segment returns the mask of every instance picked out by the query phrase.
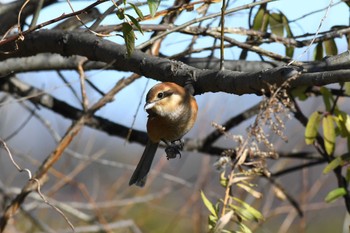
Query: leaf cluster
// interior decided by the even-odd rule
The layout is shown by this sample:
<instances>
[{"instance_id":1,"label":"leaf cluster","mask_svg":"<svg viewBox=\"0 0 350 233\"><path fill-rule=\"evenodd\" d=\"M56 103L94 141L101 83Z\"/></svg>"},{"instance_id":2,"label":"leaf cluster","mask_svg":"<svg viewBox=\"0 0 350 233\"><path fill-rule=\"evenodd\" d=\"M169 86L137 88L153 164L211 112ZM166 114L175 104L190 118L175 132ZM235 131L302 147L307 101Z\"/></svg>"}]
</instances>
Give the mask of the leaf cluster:
<instances>
[{"instance_id":1,"label":"leaf cluster","mask_svg":"<svg viewBox=\"0 0 350 233\"><path fill-rule=\"evenodd\" d=\"M210 213L208 219L208 224L209 232L217 233L220 232L243 232L248 233L252 232L248 224L252 222L259 222L264 220L263 216L260 212L245 201L232 194L243 190L256 198L261 198L262 194L255 190L256 185L248 181L254 177L250 174L245 174L244 172L235 174L234 177L230 175L226 177L224 172L221 173L220 183L225 189L230 190L230 194L225 197L226 200L220 199L214 204L205 196L204 192L201 192L202 201Z\"/></svg>"},{"instance_id":2,"label":"leaf cluster","mask_svg":"<svg viewBox=\"0 0 350 233\"><path fill-rule=\"evenodd\" d=\"M294 36L290 27L288 18L280 11L277 13L271 11L267 9L267 4L264 4L260 6L260 7L254 18L253 22L252 29L263 32L267 32L269 28L270 29L272 33L278 36L283 37L284 35L288 38L293 38ZM293 57L294 51L294 47L286 45L285 47L286 49L286 56L291 57Z\"/></svg>"},{"instance_id":3,"label":"leaf cluster","mask_svg":"<svg viewBox=\"0 0 350 233\"><path fill-rule=\"evenodd\" d=\"M311 145L316 143L318 137L322 137L319 135L323 135L322 141L323 140L325 151L328 156L329 163L324 167L323 173L326 174L340 167L348 165L350 160L349 152L350 150L350 115L344 111L340 110L336 100L327 87L321 87L320 91L322 95L325 107L325 111L314 111L310 116L305 131L305 140L306 144ZM325 199L326 202L330 202L340 197L344 196L348 192L342 186L329 192ZM348 152L338 156L335 154L337 142L342 139L346 140ZM346 180L348 184L350 180L350 166L345 170L347 171ZM346 94L350 94L348 93L350 83L346 83L341 85L345 87ZM321 133L319 132L321 127Z\"/></svg>"}]
</instances>

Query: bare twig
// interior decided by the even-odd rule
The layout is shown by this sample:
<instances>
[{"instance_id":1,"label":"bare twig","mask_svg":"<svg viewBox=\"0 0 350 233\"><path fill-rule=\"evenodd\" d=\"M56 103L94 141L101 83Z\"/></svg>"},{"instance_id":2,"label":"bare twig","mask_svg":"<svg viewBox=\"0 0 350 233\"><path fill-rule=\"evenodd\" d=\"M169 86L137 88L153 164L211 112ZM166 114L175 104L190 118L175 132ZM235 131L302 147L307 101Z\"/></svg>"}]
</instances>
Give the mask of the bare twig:
<instances>
[{"instance_id":1,"label":"bare twig","mask_svg":"<svg viewBox=\"0 0 350 233\"><path fill-rule=\"evenodd\" d=\"M313 38L310 42L309 46L304 50L304 52L299 55L296 59L291 61L291 62L288 63L288 66L291 65L297 61L294 61L299 59L306 54L309 49L310 49L314 42L322 26L324 21L327 17L329 11L332 5L333 1L334 0L330 0L329 4L326 11L325 12L325 13L319 24L319 25Z\"/></svg>"},{"instance_id":2,"label":"bare twig","mask_svg":"<svg viewBox=\"0 0 350 233\"><path fill-rule=\"evenodd\" d=\"M135 80L135 76L132 76L127 79L122 79L104 96L90 108L75 122L67 129L66 133L59 143L56 148L45 160L38 169L33 179L36 179L39 183L40 181L43 183L43 178L47 173L50 168L58 161L65 149L66 149L73 139L84 125L93 115L97 111L112 100L115 94ZM24 200L29 193L37 188L37 185L33 185L32 182L28 182L23 188L20 194L15 197L9 206L7 206L0 220L0 231L3 231L6 226L8 221L17 210Z\"/></svg>"},{"instance_id":3,"label":"bare twig","mask_svg":"<svg viewBox=\"0 0 350 233\"><path fill-rule=\"evenodd\" d=\"M74 13L66 14L62 15L54 19L47 21L36 26L28 29L25 31L20 31L21 33L9 37L5 37L0 40L0 46L16 40L19 38L24 36L36 30L64 19L77 15L81 14L89 10L102 3L108 1L106 0L100 0L95 2L81 10L73 12ZM18 22L18 25L20 25L20 22Z\"/></svg>"},{"instance_id":4,"label":"bare twig","mask_svg":"<svg viewBox=\"0 0 350 233\"><path fill-rule=\"evenodd\" d=\"M221 16L221 12L217 13L216 13L201 17L202 18L197 18L193 20L187 22L179 26L175 27L172 29L168 30L165 32L157 36L142 44L137 47L139 49L141 49L151 44L158 39L164 37L169 34L180 30L189 26L193 24L198 23L205 20L210 19ZM248 9L257 5L260 5L269 2L276 1L274 0L263 0L258 2L244 5L225 11L225 15L235 12L245 9Z\"/></svg>"},{"instance_id":5,"label":"bare twig","mask_svg":"<svg viewBox=\"0 0 350 233\"><path fill-rule=\"evenodd\" d=\"M33 177L29 169L25 168L21 168L15 161L10 151L5 142L1 139L0 138L0 142L4 149L6 150L9 157L11 161L16 168L19 172L23 172L23 171L27 172L29 179L28 178L28 183L32 183L30 184L37 188L36 189L37 193L38 193L43 201L50 206L62 216L74 232L74 227L65 214L57 207L49 202L41 192L41 186L40 182L37 178ZM10 217L15 213L12 211L10 212L5 212L3 216L0 220L0 231L2 232L7 223L7 219L3 219L4 215L6 218L6 216ZM33 185L33 181L35 184Z\"/></svg>"},{"instance_id":6,"label":"bare twig","mask_svg":"<svg viewBox=\"0 0 350 233\"><path fill-rule=\"evenodd\" d=\"M39 0L37 4L37 6L31 22L29 27L31 28L35 26L36 26L41 10L43 6L44 0Z\"/></svg>"},{"instance_id":7,"label":"bare twig","mask_svg":"<svg viewBox=\"0 0 350 233\"><path fill-rule=\"evenodd\" d=\"M224 37L225 19L226 1L227 0L222 0L221 16L220 21L221 28L220 37L220 70L223 70L224 68L224 56L225 58L224 49Z\"/></svg>"},{"instance_id":8,"label":"bare twig","mask_svg":"<svg viewBox=\"0 0 350 233\"><path fill-rule=\"evenodd\" d=\"M147 79L147 81L141 95L140 96L140 100L134 115L133 118L133 122L132 122L129 130L127 135L125 139L125 144L128 141L131 135L134 125L136 121L136 118L141 106L142 101L142 97L143 98L146 91L147 85L148 87L149 79Z\"/></svg>"},{"instance_id":9,"label":"bare twig","mask_svg":"<svg viewBox=\"0 0 350 233\"><path fill-rule=\"evenodd\" d=\"M85 73L83 67L84 64L87 60L87 58L83 58L79 63L78 67L77 68L79 73L80 85L82 100L82 106L85 112L86 111L87 111L89 104L88 98L86 93L85 78Z\"/></svg>"}]
</instances>

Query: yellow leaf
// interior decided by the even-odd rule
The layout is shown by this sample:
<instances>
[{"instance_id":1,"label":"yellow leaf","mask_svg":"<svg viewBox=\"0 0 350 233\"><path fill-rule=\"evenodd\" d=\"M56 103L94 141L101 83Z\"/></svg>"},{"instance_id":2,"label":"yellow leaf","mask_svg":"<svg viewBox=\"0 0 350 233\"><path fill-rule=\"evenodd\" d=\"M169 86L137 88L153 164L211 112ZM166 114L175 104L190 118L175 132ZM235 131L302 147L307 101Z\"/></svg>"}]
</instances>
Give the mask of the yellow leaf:
<instances>
[{"instance_id":1,"label":"yellow leaf","mask_svg":"<svg viewBox=\"0 0 350 233\"><path fill-rule=\"evenodd\" d=\"M314 51L314 60L322 60L324 55L323 54L323 46L322 42L319 42L316 47Z\"/></svg>"},{"instance_id":2,"label":"yellow leaf","mask_svg":"<svg viewBox=\"0 0 350 233\"><path fill-rule=\"evenodd\" d=\"M323 170L323 174L326 174L333 170L339 166L342 165L343 161L341 157L337 157L329 163Z\"/></svg>"},{"instance_id":3,"label":"yellow leaf","mask_svg":"<svg viewBox=\"0 0 350 233\"><path fill-rule=\"evenodd\" d=\"M318 132L318 128L321 120L321 113L317 111L316 111L311 114L305 130L305 141L307 145L313 144Z\"/></svg>"},{"instance_id":4,"label":"yellow leaf","mask_svg":"<svg viewBox=\"0 0 350 233\"><path fill-rule=\"evenodd\" d=\"M154 17L156 13L160 3L160 0L147 0L147 4L148 4L151 16Z\"/></svg>"},{"instance_id":5,"label":"yellow leaf","mask_svg":"<svg viewBox=\"0 0 350 233\"><path fill-rule=\"evenodd\" d=\"M254 197L258 199L260 199L263 195L263 194L246 185L242 183L238 183L237 186L243 189L247 192L251 194Z\"/></svg>"},{"instance_id":6,"label":"yellow leaf","mask_svg":"<svg viewBox=\"0 0 350 233\"><path fill-rule=\"evenodd\" d=\"M335 42L334 39L331 39L324 41L324 44L326 53L328 56L337 55L338 53L337 47Z\"/></svg>"},{"instance_id":7,"label":"yellow leaf","mask_svg":"<svg viewBox=\"0 0 350 233\"><path fill-rule=\"evenodd\" d=\"M350 95L350 82L345 82L344 85L345 94Z\"/></svg>"},{"instance_id":8,"label":"yellow leaf","mask_svg":"<svg viewBox=\"0 0 350 233\"><path fill-rule=\"evenodd\" d=\"M332 115L326 115L322 120L323 127L324 141L326 151L328 155L330 155L334 152L335 146L336 135L335 134L335 127Z\"/></svg>"},{"instance_id":9,"label":"yellow leaf","mask_svg":"<svg viewBox=\"0 0 350 233\"><path fill-rule=\"evenodd\" d=\"M216 212L215 207L209 200L205 195L203 191L201 191L201 195L203 202L207 208L213 216L217 217L217 213Z\"/></svg>"},{"instance_id":10,"label":"yellow leaf","mask_svg":"<svg viewBox=\"0 0 350 233\"><path fill-rule=\"evenodd\" d=\"M127 51L129 58L134 50L135 44L135 35L133 29L131 25L127 23L122 23L122 29L123 35L127 50Z\"/></svg>"},{"instance_id":11,"label":"yellow leaf","mask_svg":"<svg viewBox=\"0 0 350 233\"><path fill-rule=\"evenodd\" d=\"M257 30L264 31L265 33L267 28L269 17L269 15L266 9L266 4L262 4L259 9L255 16L255 17L253 21L252 29Z\"/></svg>"},{"instance_id":12,"label":"yellow leaf","mask_svg":"<svg viewBox=\"0 0 350 233\"><path fill-rule=\"evenodd\" d=\"M328 193L325 199L325 200L327 203L332 202L337 199L345 195L346 195L347 191L343 188L337 188L333 190Z\"/></svg>"},{"instance_id":13,"label":"yellow leaf","mask_svg":"<svg viewBox=\"0 0 350 233\"><path fill-rule=\"evenodd\" d=\"M271 13L269 19L270 26L272 33L279 36L283 36L284 32L284 26L283 21L282 14L278 13Z\"/></svg>"}]
</instances>

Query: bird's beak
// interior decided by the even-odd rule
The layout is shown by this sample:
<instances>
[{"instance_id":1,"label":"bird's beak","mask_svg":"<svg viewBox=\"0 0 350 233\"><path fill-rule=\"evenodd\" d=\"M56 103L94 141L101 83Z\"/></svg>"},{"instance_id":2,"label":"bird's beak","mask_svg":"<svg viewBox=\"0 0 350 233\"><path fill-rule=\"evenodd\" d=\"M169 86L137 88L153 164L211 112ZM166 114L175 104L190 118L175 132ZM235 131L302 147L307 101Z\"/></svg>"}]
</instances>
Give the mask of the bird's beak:
<instances>
[{"instance_id":1,"label":"bird's beak","mask_svg":"<svg viewBox=\"0 0 350 233\"><path fill-rule=\"evenodd\" d=\"M149 102L151 103L146 103L144 107L145 110L148 110L154 107L155 103L156 102Z\"/></svg>"}]
</instances>

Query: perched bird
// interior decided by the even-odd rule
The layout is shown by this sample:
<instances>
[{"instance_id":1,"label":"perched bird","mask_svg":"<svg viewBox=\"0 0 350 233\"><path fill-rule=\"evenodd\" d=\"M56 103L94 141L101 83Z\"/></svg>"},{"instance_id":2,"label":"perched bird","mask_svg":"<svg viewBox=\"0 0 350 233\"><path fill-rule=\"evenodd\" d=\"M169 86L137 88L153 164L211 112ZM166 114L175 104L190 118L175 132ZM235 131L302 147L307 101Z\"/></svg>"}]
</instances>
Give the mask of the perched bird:
<instances>
[{"instance_id":1,"label":"perched bird","mask_svg":"<svg viewBox=\"0 0 350 233\"><path fill-rule=\"evenodd\" d=\"M138 186L143 187L146 181L146 177L149 171L160 141L165 142L168 146L167 150L168 158L176 157L182 147L173 143L179 141L194 125L197 115L198 107L195 98L190 94L188 90L172 82L165 82L163 83L157 84L150 89L146 97L146 103L144 108L148 114L147 129L148 136L149 138L147 144L140 160L129 182L129 185L135 184Z\"/></svg>"}]
</instances>

